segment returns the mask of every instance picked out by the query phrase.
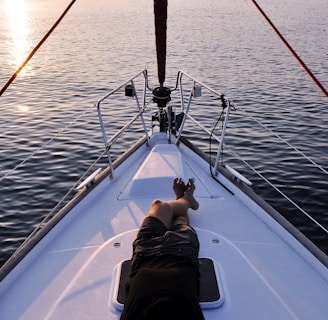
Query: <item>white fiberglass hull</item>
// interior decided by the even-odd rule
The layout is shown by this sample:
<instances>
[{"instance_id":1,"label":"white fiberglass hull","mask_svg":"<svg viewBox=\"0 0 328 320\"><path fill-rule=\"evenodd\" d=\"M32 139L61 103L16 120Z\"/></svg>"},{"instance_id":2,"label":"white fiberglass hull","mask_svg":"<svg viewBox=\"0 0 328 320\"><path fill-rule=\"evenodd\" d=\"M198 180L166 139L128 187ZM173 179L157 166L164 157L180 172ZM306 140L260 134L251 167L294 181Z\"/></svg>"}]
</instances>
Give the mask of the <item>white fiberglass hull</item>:
<instances>
[{"instance_id":1,"label":"white fiberglass hull","mask_svg":"<svg viewBox=\"0 0 328 320\"><path fill-rule=\"evenodd\" d=\"M132 250L131 244L153 198L169 199L173 197L171 186L174 175L184 178L193 177L196 182L196 196L200 204L200 210L190 213L191 223L198 232L200 243L200 257L210 257L217 267L222 300L219 306L203 310L205 319L323 319L328 313L326 298L328 294L328 272L326 267L265 211L223 175L219 173L217 182L209 175L208 163L182 143L177 146L166 142L166 134L158 133L151 138L149 147L144 143L117 167L113 180L106 177L82 197L2 281L0 285L0 307L2 319L119 319L120 311L115 306L113 297L114 283L117 267L122 261L130 258Z\"/></svg>"}]
</instances>

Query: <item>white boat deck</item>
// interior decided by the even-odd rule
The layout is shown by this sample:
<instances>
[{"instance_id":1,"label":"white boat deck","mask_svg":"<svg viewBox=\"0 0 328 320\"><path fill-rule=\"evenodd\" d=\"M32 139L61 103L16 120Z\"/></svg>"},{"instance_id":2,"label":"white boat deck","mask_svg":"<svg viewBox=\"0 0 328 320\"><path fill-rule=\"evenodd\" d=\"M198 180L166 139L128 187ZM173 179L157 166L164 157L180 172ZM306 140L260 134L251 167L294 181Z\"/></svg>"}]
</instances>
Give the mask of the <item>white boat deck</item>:
<instances>
[{"instance_id":1,"label":"white boat deck","mask_svg":"<svg viewBox=\"0 0 328 320\"><path fill-rule=\"evenodd\" d=\"M134 153L128 161L116 168L114 180L106 179L76 206L51 232L24 260L19 275L17 270L3 281L0 294L0 319L119 319L120 313L113 305L113 280L115 276L115 267L122 261L130 258L132 250L131 244L152 200L156 198L168 199L174 197L171 188L173 176L181 176L186 179L192 176L196 181L196 196L200 204L200 210L190 212L191 224L197 229L200 242L200 257L211 257L217 265L220 277L220 290L224 297L223 304L217 308L203 310L206 319L280 319L323 319L322 315L328 315L328 271L308 253L302 258L297 251L303 251L302 247L270 217L253 203L245 206L242 195L236 200L239 196L231 183L233 195L210 177L208 164L197 156L185 157L187 150L183 145L179 150L174 144L161 145L147 156L147 152L153 148L143 146ZM319 273L313 269L312 265L317 265ZM286 242L292 242L293 249Z\"/></svg>"}]
</instances>

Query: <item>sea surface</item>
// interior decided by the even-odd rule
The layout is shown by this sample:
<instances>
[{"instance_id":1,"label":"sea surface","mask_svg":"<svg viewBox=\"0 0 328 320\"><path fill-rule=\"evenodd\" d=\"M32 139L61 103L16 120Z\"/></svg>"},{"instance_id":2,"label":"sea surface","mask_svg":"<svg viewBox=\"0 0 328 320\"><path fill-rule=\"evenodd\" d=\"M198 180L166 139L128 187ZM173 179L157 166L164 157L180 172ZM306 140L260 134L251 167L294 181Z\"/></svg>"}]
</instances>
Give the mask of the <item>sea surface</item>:
<instances>
[{"instance_id":1,"label":"sea surface","mask_svg":"<svg viewBox=\"0 0 328 320\"><path fill-rule=\"evenodd\" d=\"M250 0L169 0L166 85L174 88L177 71L181 69L234 100L237 107L231 117L226 143L235 153L227 149L226 161L252 181L255 191L265 199L309 237L328 254L328 236L306 216L311 216L328 229L328 142L328 100L313 82L266 22ZM1 266L102 152L103 144L94 103L106 93L145 67L150 75L150 86L157 86L153 7L153 0L77 0L64 19L0 99L0 264ZM325 87L328 88L328 2L324 0L257 0L290 44ZM58 0L0 0L0 87L2 87L66 8L70 1ZM288 196L302 211L289 203L277 192L266 184L239 158L243 159ZM118 108L117 114L123 123L127 114ZM209 110L205 107L197 112L206 119ZM124 143L117 152L122 153L126 147Z\"/></svg>"}]
</instances>

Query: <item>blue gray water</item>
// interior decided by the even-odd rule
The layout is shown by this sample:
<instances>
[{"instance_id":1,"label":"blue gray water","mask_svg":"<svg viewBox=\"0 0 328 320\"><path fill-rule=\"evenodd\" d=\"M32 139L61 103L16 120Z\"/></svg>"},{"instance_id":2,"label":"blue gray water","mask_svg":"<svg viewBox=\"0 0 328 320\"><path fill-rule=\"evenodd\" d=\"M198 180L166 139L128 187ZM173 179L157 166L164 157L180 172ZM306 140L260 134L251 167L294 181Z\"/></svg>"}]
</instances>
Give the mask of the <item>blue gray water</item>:
<instances>
[{"instance_id":1,"label":"blue gray water","mask_svg":"<svg viewBox=\"0 0 328 320\"><path fill-rule=\"evenodd\" d=\"M0 100L0 135L0 265L5 261L96 158L103 147L96 113L92 106L99 97L142 69L148 68L152 86L157 85L152 0L100 0L94 1L78 0L67 16ZM232 117L227 138L227 144L308 213L328 228L328 186L327 181L328 159L327 155L328 101L306 74L266 23L250 0L171 0L169 6L167 68L166 85L174 87L177 70L181 69L231 97L238 106ZM260 4L301 57L326 88L328 84L328 21L326 17L328 6L326 0L258 0ZM0 86L4 84L69 3L65 0L0 0ZM327 237L297 209L292 207L273 190L269 188L250 170L228 152L225 159L253 182L255 190L328 253ZM318 165L304 159L290 144ZM14 172L10 171L25 159L29 159ZM124 121L125 113L117 109L118 116ZM199 111L205 117L208 112L205 108ZM263 130L267 126L274 134ZM5 179L1 177L11 172Z\"/></svg>"}]
</instances>

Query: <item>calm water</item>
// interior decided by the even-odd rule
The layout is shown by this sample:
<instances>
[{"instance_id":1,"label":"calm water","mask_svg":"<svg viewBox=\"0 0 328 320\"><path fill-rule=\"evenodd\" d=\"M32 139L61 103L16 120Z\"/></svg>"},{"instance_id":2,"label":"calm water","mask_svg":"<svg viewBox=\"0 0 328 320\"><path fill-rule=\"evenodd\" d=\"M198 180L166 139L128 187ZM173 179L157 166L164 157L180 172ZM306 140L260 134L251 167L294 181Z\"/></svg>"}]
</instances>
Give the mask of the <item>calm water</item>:
<instances>
[{"instance_id":1,"label":"calm water","mask_svg":"<svg viewBox=\"0 0 328 320\"><path fill-rule=\"evenodd\" d=\"M154 42L153 5L151 0L99 0L95 1L79 0L53 34L35 56L14 83L0 99L1 123L0 148L0 265L4 262L97 157L103 147L96 113L92 106L99 97L142 69L148 68L153 86L157 85ZM260 15L251 1L241 0L171 0L169 5L167 74L166 85L174 87L177 70L181 69L234 99L238 107L231 120L227 141L228 145L307 212L328 228L328 186L327 181L328 161L327 131L328 127L328 101L300 67ZM328 87L328 4L326 0L260 0L260 4L301 57L326 88ZM63 0L0 0L0 86L2 86L43 36L69 3ZM226 160L253 181L255 190L260 194L328 253L328 239L300 211L290 206L274 191L264 185L254 173L228 152ZM287 141L317 164L317 167L280 140ZM267 133L259 123L269 127L275 134ZM13 168L27 158L29 159L13 173ZM125 113L117 110L123 122Z\"/></svg>"}]
</instances>

